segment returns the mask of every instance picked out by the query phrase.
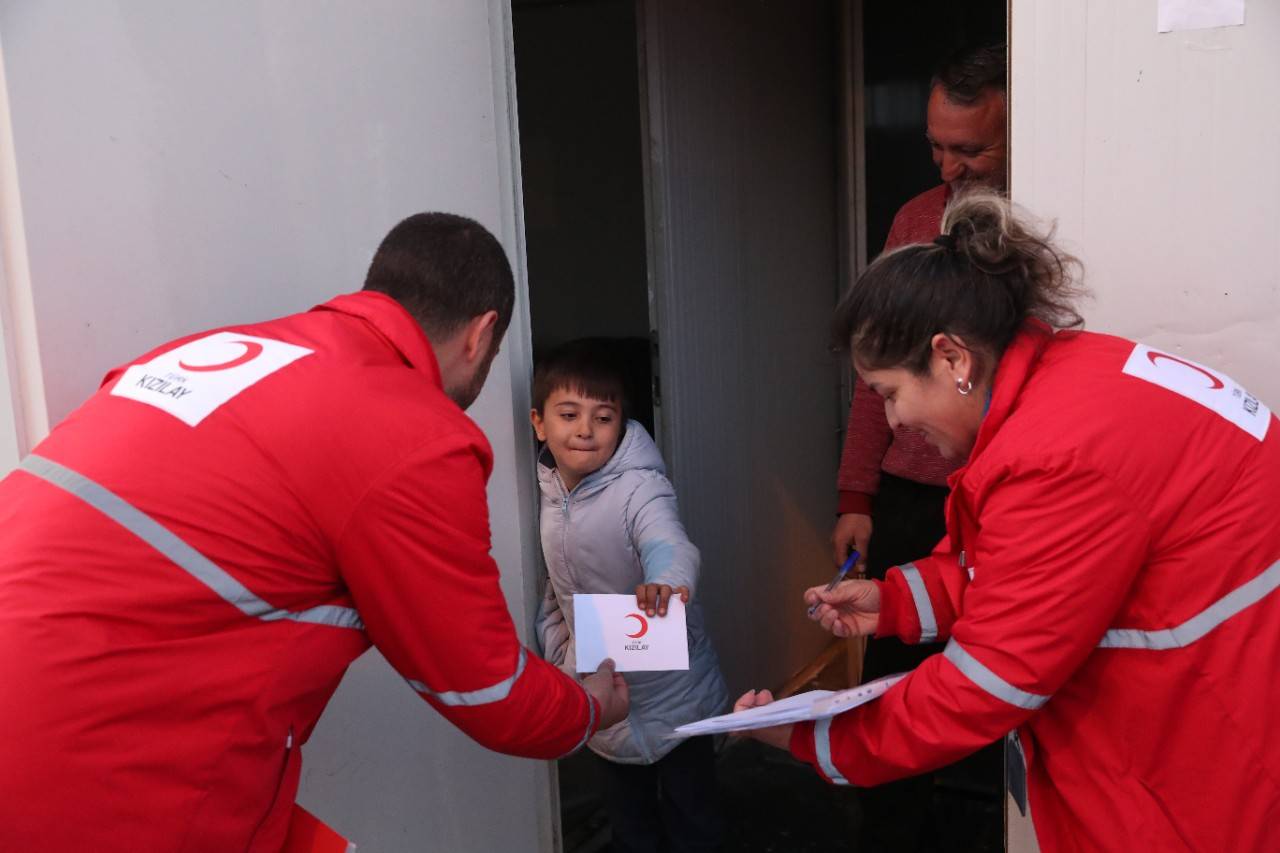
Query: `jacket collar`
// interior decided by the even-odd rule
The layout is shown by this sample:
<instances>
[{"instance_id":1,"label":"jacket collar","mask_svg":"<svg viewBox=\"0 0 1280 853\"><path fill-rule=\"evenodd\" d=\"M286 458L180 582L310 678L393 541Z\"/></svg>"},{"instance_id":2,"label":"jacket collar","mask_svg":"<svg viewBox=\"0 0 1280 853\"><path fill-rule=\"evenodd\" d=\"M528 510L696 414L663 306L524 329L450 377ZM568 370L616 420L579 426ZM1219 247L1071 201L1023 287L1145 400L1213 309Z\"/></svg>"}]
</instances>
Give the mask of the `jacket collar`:
<instances>
[{"instance_id":1,"label":"jacket collar","mask_svg":"<svg viewBox=\"0 0 1280 853\"><path fill-rule=\"evenodd\" d=\"M407 365L422 373L437 387L443 387L439 366L429 341L421 327L395 299L382 293L370 291L361 291L338 296L311 309L335 311L365 320L373 329L399 356Z\"/></svg>"},{"instance_id":2,"label":"jacket collar","mask_svg":"<svg viewBox=\"0 0 1280 853\"><path fill-rule=\"evenodd\" d=\"M1045 348L1053 339L1055 333L1050 326L1037 319L1028 319L1001 356L995 375L989 405L966 464L948 477L948 484L953 489L973 462L993 439L1015 408L1023 389L1038 365Z\"/></svg>"}]
</instances>

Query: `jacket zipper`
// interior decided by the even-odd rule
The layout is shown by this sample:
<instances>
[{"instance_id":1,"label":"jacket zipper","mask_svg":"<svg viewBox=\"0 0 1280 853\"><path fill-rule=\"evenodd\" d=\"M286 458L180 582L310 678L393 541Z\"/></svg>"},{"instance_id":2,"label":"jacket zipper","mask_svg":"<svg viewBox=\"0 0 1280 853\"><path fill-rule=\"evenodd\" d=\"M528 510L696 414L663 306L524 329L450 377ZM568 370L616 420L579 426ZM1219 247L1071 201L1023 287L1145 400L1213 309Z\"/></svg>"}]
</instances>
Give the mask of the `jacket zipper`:
<instances>
[{"instance_id":1,"label":"jacket zipper","mask_svg":"<svg viewBox=\"0 0 1280 853\"><path fill-rule=\"evenodd\" d=\"M557 470L554 474L561 496L562 521L561 540L561 546L562 562L575 588L578 587L577 579L568 557L567 546L570 512L569 508L570 497Z\"/></svg>"},{"instance_id":2,"label":"jacket zipper","mask_svg":"<svg viewBox=\"0 0 1280 853\"><path fill-rule=\"evenodd\" d=\"M282 765L277 781L276 788L270 803L250 838L255 840L266 822L273 812L279 799L284 782L289 769L291 755L294 747L294 728L291 724L288 729ZM250 845L252 848L252 839Z\"/></svg>"}]
</instances>

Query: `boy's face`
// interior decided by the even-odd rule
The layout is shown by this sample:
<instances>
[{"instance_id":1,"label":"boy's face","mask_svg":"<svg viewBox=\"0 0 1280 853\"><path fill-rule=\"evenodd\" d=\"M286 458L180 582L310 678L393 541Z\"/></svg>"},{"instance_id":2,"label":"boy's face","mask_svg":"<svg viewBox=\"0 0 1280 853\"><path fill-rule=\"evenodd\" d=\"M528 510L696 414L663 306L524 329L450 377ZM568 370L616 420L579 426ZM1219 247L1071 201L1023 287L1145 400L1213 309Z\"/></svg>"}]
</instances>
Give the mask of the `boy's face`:
<instances>
[{"instance_id":1,"label":"boy's face","mask_svg":"<svg viewBox=\"0 0 1280 853\"><path fill-rule=\"evenodd\" d=\"M557 469L566 488L571 490L585 477L604 466L612 456L618 444L623 426L618 403L584 396L573 390L562 388L552 392L545 402L542 413L535 409L531 411L531 421L539 440L546 443L556 462Z\"/></svg>"}]
</instances>

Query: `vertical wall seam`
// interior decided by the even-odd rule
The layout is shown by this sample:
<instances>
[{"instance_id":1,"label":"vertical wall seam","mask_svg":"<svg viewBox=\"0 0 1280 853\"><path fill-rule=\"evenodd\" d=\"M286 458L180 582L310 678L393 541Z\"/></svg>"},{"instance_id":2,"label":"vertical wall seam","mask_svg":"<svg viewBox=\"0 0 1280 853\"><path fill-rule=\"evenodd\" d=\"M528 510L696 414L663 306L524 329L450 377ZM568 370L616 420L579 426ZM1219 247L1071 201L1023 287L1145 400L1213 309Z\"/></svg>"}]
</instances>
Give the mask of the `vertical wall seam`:
<instances>
[{"instance_id":1,"label":"vertical wall seam","mask_svg":"<svg viewBox=\"0 0 1280 853\"><path fill-rule=\"evenodd\" d=\"M492 102L497 158L500 238L509 255L516 286L513 313L507 332L508 364L512 394L512 439L516 466L515 476L520 514L518 525L522 602L518 631L521 637L529 637L541 599L538 530L539 493L536 481L536 443L525 419L530 406L533 363L532 331L523 194L513 11L510 0L489 0L487 16L490 42ZM562 848L558 770L556 762L547 762L534 798L536 849L542 853L554 853Z\"/></svg>"},{"instance_id":2,"label":"vertical wall seam","mask_svg":"<svg viewBox=\"0 0 1280 853\"><path fill-rule=\"evenodd\" d=\"M2 41L0 41L0 260L0 318L12 391L18 455L23 455L46 435L49 429L48 415L37 335L35 310L20 193L10 105Z\"/></svg>"}]
</instances>

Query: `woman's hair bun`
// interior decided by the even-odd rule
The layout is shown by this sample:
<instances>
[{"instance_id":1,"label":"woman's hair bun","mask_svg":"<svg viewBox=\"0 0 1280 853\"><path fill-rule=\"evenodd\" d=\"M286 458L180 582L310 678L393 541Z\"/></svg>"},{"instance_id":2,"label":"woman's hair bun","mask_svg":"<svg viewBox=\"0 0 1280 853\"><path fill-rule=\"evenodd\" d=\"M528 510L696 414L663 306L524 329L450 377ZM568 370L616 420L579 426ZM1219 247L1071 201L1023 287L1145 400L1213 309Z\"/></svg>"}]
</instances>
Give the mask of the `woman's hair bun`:
<instances>
[{"instance_id":1,"label":"woman's hair bun","mask_svg":"<svg viewBox=\"0 0 1280 853\"><path fill-rule=\"evenodd\" d=\"M931 243L909 245L884 253L866 270L838 306L833 325L834 343L841 348L852 347L856 362L871 369L904 366L919 373L928 370L932 335L951 334L997 358L1030 317L1062 330L1084 324L1074 305L1085 292L1079 283L1080 262L1054 245L1054 232L1015 208L1005 197L989 190L971 189L955 193L943 213L940 236Z\"/></svg>"},{"instance_id":2,"label":"woman's hair bun","mask_svg":"<svg viewBox=\"0 0 1280 853\"><path fill-rule=\"evenodd\" d=\"M1083 325L1083 320L1073 305L1084 292L1079 283L1080 262L1054 245L1055 227L1041 225L1003 196L990 190L978 188L961 191L955 195L945 209L942 221L942 232L952 239L957 254L965 260L979 276L1006 286L1018 314L1037 318L1056 328L1068 328Z\"/></svg>"}]
</instances>

